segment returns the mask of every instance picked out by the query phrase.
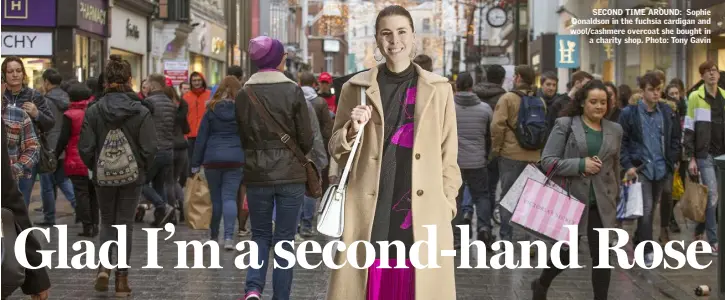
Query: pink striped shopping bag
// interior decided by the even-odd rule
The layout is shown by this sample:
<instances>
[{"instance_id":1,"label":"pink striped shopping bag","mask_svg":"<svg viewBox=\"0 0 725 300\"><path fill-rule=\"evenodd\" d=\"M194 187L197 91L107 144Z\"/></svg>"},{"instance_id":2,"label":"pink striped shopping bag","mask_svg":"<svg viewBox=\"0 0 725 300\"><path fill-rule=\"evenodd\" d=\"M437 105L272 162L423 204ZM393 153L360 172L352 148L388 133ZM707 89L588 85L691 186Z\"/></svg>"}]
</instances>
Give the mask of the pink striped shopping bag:
<instances>
[{"instance_id":1,"label":"pink striped shopping bag","mask_svg":"<svg viewBox=\"0 0 725 300\"><path fill-rule=\"evenodd\" d=\"M521 194L517 205L513 213L511 221L527 229L558 241L564 241L568 240L569 229L564 225L578 225L584 209L585 205L574 198L532 179L528 179Z\"/></svg>"}]
</instances>

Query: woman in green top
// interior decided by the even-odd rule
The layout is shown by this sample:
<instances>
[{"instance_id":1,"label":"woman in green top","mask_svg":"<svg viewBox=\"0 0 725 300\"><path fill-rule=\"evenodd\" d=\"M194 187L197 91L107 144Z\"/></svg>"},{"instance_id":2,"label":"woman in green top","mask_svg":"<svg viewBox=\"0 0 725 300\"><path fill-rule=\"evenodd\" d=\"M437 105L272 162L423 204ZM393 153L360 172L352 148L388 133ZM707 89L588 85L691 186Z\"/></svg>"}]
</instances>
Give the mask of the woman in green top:
<instances>
[{"instance_id":1,"label":"woman in green top","mask_svg":"<svg viewBox=\"0 0 725 300\"><path fill-rule=\"evenodd\" d=\"M592 80L577 92L569 108L564 112L566 117L557 119L542 154L542 165L547 170L556 164L554 181L558 183L564 182L572 197L586 204L587 208L584 211L578 225L578 235L587 235L588 239L589 249L599 249L599 233L593 229L600 228L614 228L616 217L616 197L619 192L619 180L620 168L619 157L622 135L622 129L620 125L605 119L612 100L604 84L598 80ZM548 288L555 277L564 270L555 267L550 257L548 264L548 269L544 269L540 277L531 284L534 300L545 300ZM611 269L592 269L592 281L595 300L607 299ZM558 254L563 265L569 265L569 250L563 250ZM599 265L599 251L590 251L593 266Z\"/></svg>"}]
</instances>

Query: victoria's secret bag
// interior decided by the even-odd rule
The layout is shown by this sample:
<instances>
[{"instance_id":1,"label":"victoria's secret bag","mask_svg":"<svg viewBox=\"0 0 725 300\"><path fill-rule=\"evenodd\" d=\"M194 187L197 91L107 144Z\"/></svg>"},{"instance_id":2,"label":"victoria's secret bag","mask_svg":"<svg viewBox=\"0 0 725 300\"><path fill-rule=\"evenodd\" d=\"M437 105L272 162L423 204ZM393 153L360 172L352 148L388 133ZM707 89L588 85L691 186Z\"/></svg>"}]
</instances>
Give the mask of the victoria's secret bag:
<instances>
[{"instance_id":1,"label":"victoria's secret bag","mask_svg":"<svg viewBox=\"0 0 725 300\"><path fill-rule=\"evenodd\" d=\"M306 195L313 198L318 198L322 196L322 181L317 167L298 147L295 140L291 138L291 136L283 131L256 96L250 86L245 86L244 89L253 104L269 130L279 135L280 139L294 154L303 166L305 168L307 181L306 186Z\"/></svg>"}]
</instances>

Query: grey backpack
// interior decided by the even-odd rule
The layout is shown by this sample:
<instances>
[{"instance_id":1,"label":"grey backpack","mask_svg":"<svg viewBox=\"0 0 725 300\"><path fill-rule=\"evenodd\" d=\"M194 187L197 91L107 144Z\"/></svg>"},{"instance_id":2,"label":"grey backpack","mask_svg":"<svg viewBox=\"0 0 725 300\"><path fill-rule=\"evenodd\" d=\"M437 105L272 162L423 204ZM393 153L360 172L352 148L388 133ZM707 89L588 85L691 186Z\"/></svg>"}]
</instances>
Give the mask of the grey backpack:
<instances>
[{"instance_id":1,"label":"grey backpack","mask_svg":"<svg viewBox=\"0 0 725 300\"><path fill-rule=\"evenodd\" d=\"M135 183L139 177L139 167L132 148L126 135L120 127L109 131L105 139L98 157L96 167L96 181L99 186L121 186Z\"/></svg>"}]
</instances>

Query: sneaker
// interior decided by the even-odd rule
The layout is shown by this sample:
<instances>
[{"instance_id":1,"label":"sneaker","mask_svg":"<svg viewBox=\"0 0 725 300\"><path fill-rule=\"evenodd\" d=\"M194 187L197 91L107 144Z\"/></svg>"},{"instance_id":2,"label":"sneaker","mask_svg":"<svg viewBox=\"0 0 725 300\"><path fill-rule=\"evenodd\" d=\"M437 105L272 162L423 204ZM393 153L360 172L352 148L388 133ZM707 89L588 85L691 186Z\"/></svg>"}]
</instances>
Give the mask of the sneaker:
<instances>
[{"instance_id":1,"label":"sneaker","mask_svg":"<svg viewBox=\"0 0 725 300\"><path fill-rule=\"evenodd\" d=\"M693 242L698 241L704 241L704 234L695 234L693 240ZM697 252L698 251L702 251L703 249L703 248L699 243L696 247Z\"/></svg>"},{"instance_id":2,"label":"sneaker","mask_svg":"<svg viewBox=\"0 0 725 300\"><path fill-rule=\"evenodd\" d=\"M251 291L247 293L243 299L244 300L261 300L261 295L259 292L255 291Z\"/></svg>"},{"instance_id":3,"label":"sneaker","mask_svg":"<svg viewBox=\"0 0 725 300\"><path fill-rule=\"evenodd\" d=\"M171 218L174 214L175 213L175 209L170 205L166 204L163 208L159 209L158 207L154 212L155 219L153 225L157 227L162 227L171 220Z\"/></svg>"},{"instance_id":4,"label":"sneaker","mask_svg":"<svg viewBox=\"0 0 725 300\"><path fill-rule=\"evenodd\" d=\"M295 241L297 242L301 242L305 241L305 238L303 237L298 233L299 234L295 234Z\"/></svg>"},{"instance_id":5,"label":"sneaker","mask_svg":"<svg viewBox=\"0 0 725 300\"><path fill-rule=\"evenodd\" d=\"M718 251L719 253L719 243L713 243L715 244L711 244L712 251L712 255L714 256L718 256L719 255Z\"/></svg>"},{"instance_id":6,"label":"sneaker","mask_svg":"<svg viewBox=\"0 0 725 300\"><path fill-rule=\"evenodd\" d=\"M234 250L235 248L235 244L233 240L231 239L226 239L224 243L224 249L229 250Z\"/></svg>"},{"instance_id":7,"label":"sneaker","mask_svg":"<svg viewBox=\"0 0 725 300\"><path fill-rule=\"evenodd\" d=\"M315 236L315 233L313 229L311 228L302 228L300 231L300 235L305 238L309 238Z\"/></svg>"},{"instance_id":8,"label":"sneaker","mask_svg":"<svg viewBox=\"0 0 725 300\"><path fill-rule=\"evenodd\" d=\"M246 237L250 235L252 233L247 229L243 229L238 231L238 237Z\"/></svg>"}]
</instances>

